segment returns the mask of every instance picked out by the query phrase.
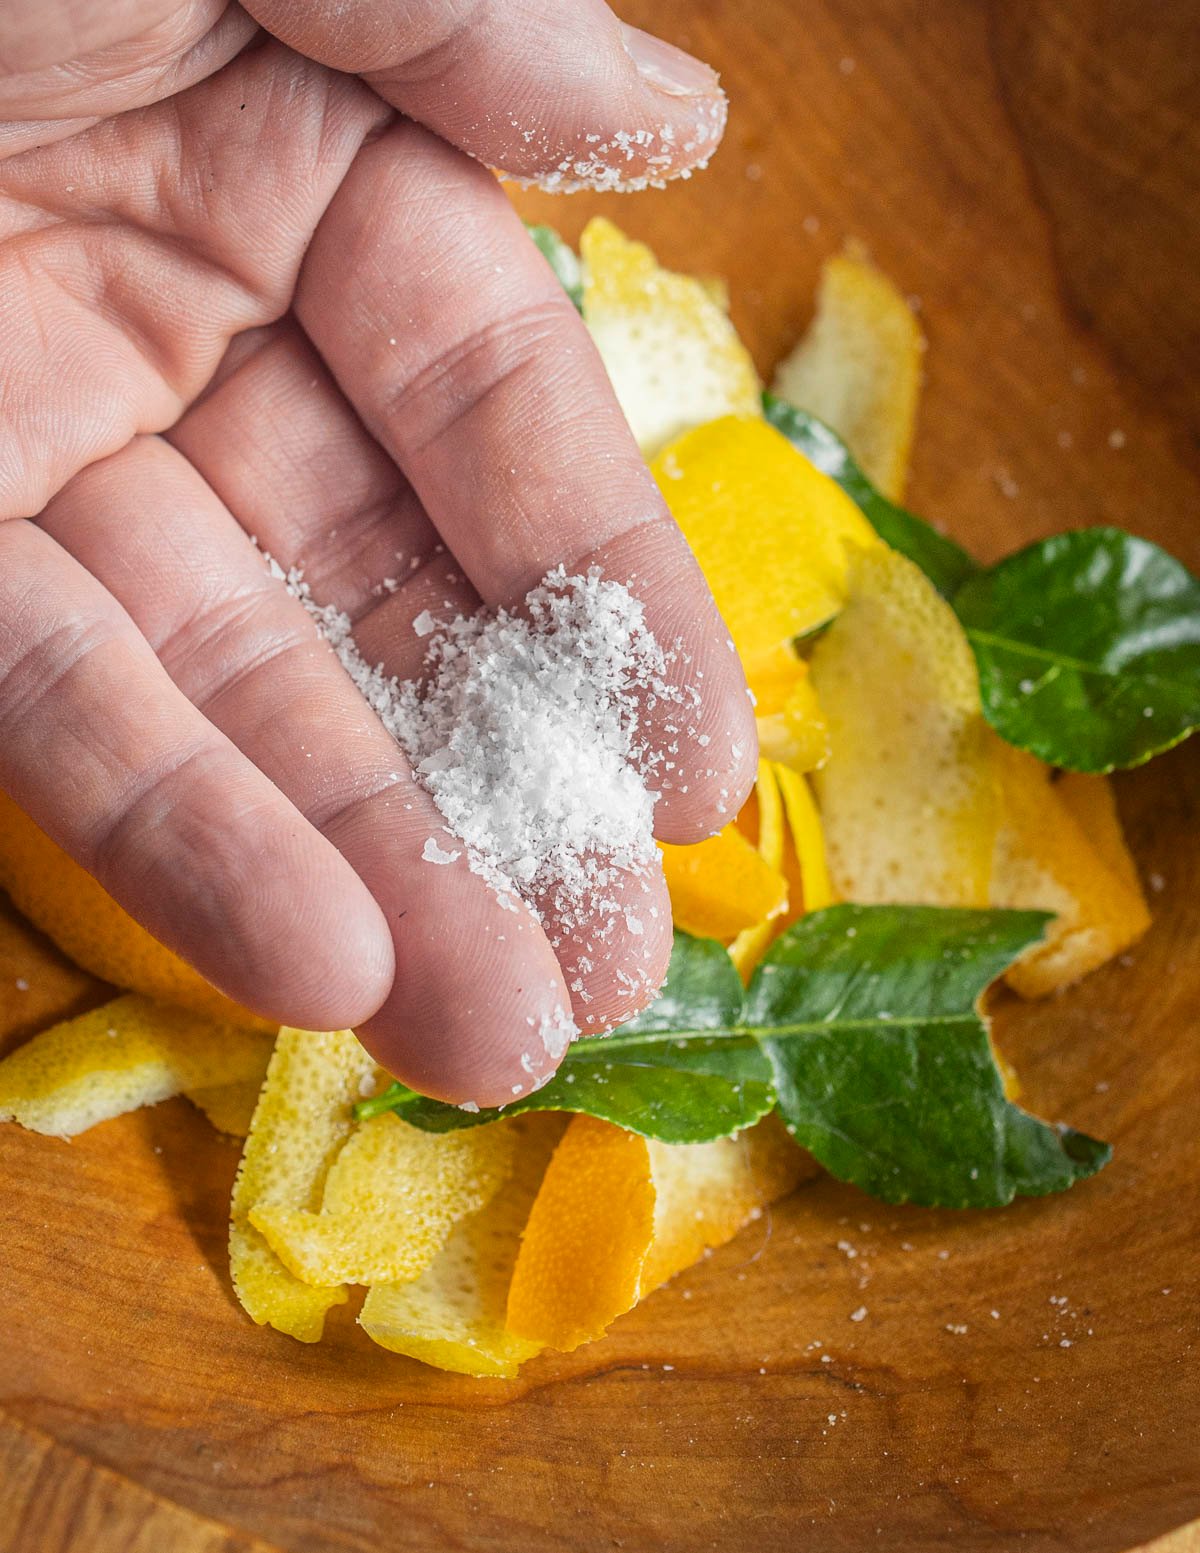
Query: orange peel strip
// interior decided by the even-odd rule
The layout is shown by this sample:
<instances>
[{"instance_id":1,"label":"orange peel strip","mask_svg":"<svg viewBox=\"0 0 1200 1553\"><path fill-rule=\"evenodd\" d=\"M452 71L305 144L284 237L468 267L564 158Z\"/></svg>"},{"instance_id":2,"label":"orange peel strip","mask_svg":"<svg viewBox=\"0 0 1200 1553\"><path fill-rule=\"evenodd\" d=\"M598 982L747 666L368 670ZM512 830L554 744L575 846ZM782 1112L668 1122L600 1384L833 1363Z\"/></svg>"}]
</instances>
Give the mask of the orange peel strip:
<instances>
[{"instance_id":1,"label":"orange peel strip","mask_svg":"<svg viewBox=\"0 0 1200 1553\"><path fill-rule=\"evenodd\" d=\"M774 772L783 802L790 837L799 862L803 895L802 908L804 912L816 911L832 903L834 899L825 853L824 839L819 815L809 786L804 776L784 765L775 764Z\"/></svg>"},{"instance_id":2,"label":"orange peel strip","mask_svg":"<svg viewBox=\"0 0 1200 1553\"><path fill-rule=\"evenodd\" d=\"M772 762L760 759L755 788L758 822L758 850L765 863L775 872L781 874L784 866L785 834L783 805ZM745 930L736 938L730 948L730 955L740 975L746 980L776 934L775 922L769 918Z\"/></svg>"},{"instance_id":3,"label":"orange peel strip","mask_svg":"<svg viewBox=\"0 0 1200 1553\"><path fill-rule=\"evenodd\" d=\"M126 913L91 874L78 865L9 798L0 793L0 882L20 911L58 945L76 964L100 979L160 1001L171 1003L227 1022L273 1034L277 1028L228 999Z\"/></svg>"},{"instance_id":4,"label":"orange peel strip","mask_svg":"<svg viewBox=\"0 0 1200 1553\"><path fill-rule=\"evenodd\" d=\"M789 1191L805 1170L805 1159L773 1117L736 1137L698 1145L668 1145L639 1137L591 1117L577 1117L570 1125L548 1169L525 1232L508 1299L508 1325L513 1332L537 1345L569 1351L602 1335L613 1321L656 1287L699 1258L707 1249L725 1242L774 1199Z\"/></svg>"},{"instance_id":5,"label":"orange peel strip","mask_svg":"<svg viewBox=\"0 0 1200 1553\"><path fill-rule=\"evenodd\" d=\"M659 844L676 927L696 936L726 940L778 913L787 905L787 884L779 872L774 870L733 824L694 846Z\"/></svg>"}]
</instances>

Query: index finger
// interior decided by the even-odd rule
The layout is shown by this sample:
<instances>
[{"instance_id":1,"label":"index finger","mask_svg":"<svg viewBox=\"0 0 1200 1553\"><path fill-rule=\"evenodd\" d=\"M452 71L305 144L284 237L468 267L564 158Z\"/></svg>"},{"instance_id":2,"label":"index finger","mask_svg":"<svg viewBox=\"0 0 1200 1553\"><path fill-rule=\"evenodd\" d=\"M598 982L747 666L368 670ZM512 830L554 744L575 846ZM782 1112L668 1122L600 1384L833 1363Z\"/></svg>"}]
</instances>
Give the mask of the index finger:
<instances>
[{"instance_id":1,"label":"index finger","mask_svg":"<svg viewBox=\"0 0 1200 1553\"><path fill-rule=\"evenodd\" d=\"M646 709L646 732L661 759L657 831L663 839L685 843L709 834L737 812L752 783L757 739L744 676L706 583L645 467L591 340L492 177L415 124L394 126L359 156L319 228L302 272L296 306L301 322L371 431L403 468L432 520L480 595L490 604L516 601L558 564L577 572L596 564L640 598L659 644L674 657L668 678L684 689L686 714L668 699Z\"/></svg>"}]
</instances>

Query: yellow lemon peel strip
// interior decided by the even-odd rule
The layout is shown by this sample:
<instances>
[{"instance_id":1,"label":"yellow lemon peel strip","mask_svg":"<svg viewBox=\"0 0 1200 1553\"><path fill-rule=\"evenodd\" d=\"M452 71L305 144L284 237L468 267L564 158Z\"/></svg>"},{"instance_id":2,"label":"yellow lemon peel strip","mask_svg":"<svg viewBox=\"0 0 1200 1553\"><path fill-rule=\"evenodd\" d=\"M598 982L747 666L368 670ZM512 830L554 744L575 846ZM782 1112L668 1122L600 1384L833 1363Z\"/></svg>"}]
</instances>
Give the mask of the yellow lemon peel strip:
<instances>
[{"instance_id":1,"label":"yellow lemon peel strip","mask_svg":"<svg viewBox=\"0 0 1200 1553\"><path fill-rule=\"evenodd\" d=\"M358 1319L369 1336L383 1347L446 1370L474 1376L512 1377L522 1362L536 1354L542 1345L517 1336L507 1324L507 1301L521 1239L549 1161L566 1125L566 1118L549 1112L517 1116L504 1125L513 1131L515 1147L511 1176L486 1207L459 1222L429 1267L415 1281L372 1285Z\"/></svg>"},{"instance_id":2,"label":"yellow lemon peel strip","mask_svg":"<svg viewBox=\"0 0 1200 1553\"><path fill-rule=\"evenodd\" d=\"M858 902L987 906L997 820L995 783L974 658L956 616L917 567L897 553L882 547L856 559L847 607L814 647L811 662L813 681L830 724L831 755L814 777L833 891L840 899Z\"/></svg>"},{"instance_id":3,"label":"yellow lemon peel strip","mask_svg":"<svg viewBox=\"0 0 1200 1553\"><path fill-rule=\"evenodd\" d=\"M41 1032L0 1062L0 1121L11 1119L34 1131L69 1138L103 1121L144 1106L153 1105L188 1088L251 1079L264 1069L271 1042L259 1034L130 994Z\"/></svg>"},{"instance_id":4,"label":"yellow lemon peel strip","mask_svg":"<svg viewBox=\"0 0 1200 1553\"><path fill-rule=\"evenodd\" d=\"M103 980L146 996L252 1029L273 1033L276 1027L234 1004L130 917L90 874L78 865L8 797L0 793L0 883L20 910L80 967Z\"/></svg>"},{"instance_id":5,"label":"yellow lemon peel strip","mask_svg":"<svg viewBox=\"0 0 1200 1553\"><path fill-rule=\"evenodd\" d=\"M806 1158L772 1117L734 1138L699 1145L669 1145L645 1139L588 1116L572 1121L551 1163L526 1228L509 1298L508 1317L511 1330L539 1345L569 1351L602 1335L616 1318L711 1247L724 1243L768 1204L791 1189L806 1167Z\"/></svg>"},{"instance_id":6,"label":"yellow lemon peel strip","mask_svg":"<svg viewBox=\"0 0 1200 1553\"><path fill-rule=\"evenodd\" d=\"M655 460L651 468L666 501L698 561L734 641L757 699L759 673L767 680L781 671L780 650L836 615L845 598L850 559L859 549L879 547L880 540L850 498L762 420L728 417L697 428L672 443Z\"/></svg>"},{"instance_id":7,"label":"yellow lemon peel strip","mask_svg":"<svg viewBox=\"0 0 1200 1553\"><path fill-rule=\"evenodd\" d=\"M676 927L696 936L727 940L763 920L779 913L787 904L787 883L732 824L714 836L690 847L659 844Z\"/></svg>"},{"instance_id":8,"label":"yellow lemon peel strip","mask_svg":"<svg viewBox=\"0 0 1200 1553\"><path fill-rule=\"evenodd\" d=\"M244 1139L248 1134L265 1075L269 1050L264 1055L262 1073L254 1078L235 1083L190 1088L183 1091L186 1098L201 1111L216 1130L233 1137Z\"/></svg>"},{"instance_id":9,"label":"yellow lemon peel strip","mask_svg":"<svg viewBox=\"0 0 1200 1553\"><path fill-rule=\"evenodd\" d=\"M913 311L894 283L864 258L849 254L830 259L823 268L813 322L790 356L778 367L773 390L781 397L825 421L843 439L866 474L886 497L899 501L905 487L919 401L925 341Z\"/></svg>"},{"instance_id":10,"label":"yellow lemon peel strip","mask_svg":"<svg viewBox=\"0 0 1200 1553\"><path fill-rule=\"evenodd\" d=\"M757 668L754 687L756 719L760 753L763 757L785 765L798 772L816 770L827 761L829 750L828 723L812 683L808 664L789 648L780 648L772 664Z\"/></svg>"},{"instance_id":11,"label":"yellow lemon peel strip","mask_svg":"<svg viewBox=\"0 0 1200 1553\"><path fill-rule=\"evenodd\" d=\"M758 850L765 863L776 873L782 873L784 862L785 833L783 805L772 762L760 759L755 789L758 825ZM775 920L769 919L745 930L736 938L730 948L730 955L740 975L746 981L774 937L776 929Z\"/></svg>"},{"instance_id":12,"label":"yellow lemon peel strip","mask_svg":"<svg viewBox=\"0 0 1200 1553\"><path fill-rule=\"evenodd\" d=\"M728 413L760 415L760 384L752 362L718 298L704 280L663 270L648 247L627 238L612 222L595 217L584 230L579 247L584 270L583 317L600 354L622 408L644 455L648 457L681 432Z\"/></svg>"},{"instance_id":13,"label":"yellow lemon peel strip","mask_svg":"<svg viewBox=\"0 0 1200 1553\"><path fill-rule=\"evenodd\" d=\"M1142 897L1142 888L1136 864L1126 842L1110 778L1104 775L1062 771L1054 782L1054 791L1088 839L1105 866L1132 895Z\"/></svg>"},{"instance_id":14,"label":"yellow lemon peel strip","mask_svg":"<svg viewBox=\"0 0 1200 1553\"><path fill-rule=\"evenodd\" d=\"M802 908L804 912L816 911L832 903L834 897L826 860L824 840L818 811L805 777L785 765L775 764L774 772L781 794L788 825L788 831L797 856L802 883Z\"/></svg>"},{"instance_id":15,"label":"yellow lemon peel strip","mask_svg":"<svg viewBox=\"0 0 1200 1553\"><path fill-rule=\"evenodd\" d=\"M1070 985L1134 943L1149 927L1150 915L1121 835L1115 811L1090 779L1068 785L1065 798L1047 768L1031 756L996 741L995 757L1000 779L1001 816L992 886L992 903L996 906L1045 909L1057 913L1042 943L1032 946L1006 974L1006 981L1024 997L1041 997ZM1075 816L1079 815L1090 827L1086 831Z\"/></svg>"},{"instance_id":16,"label":"yellow lemon peel strip","mask_svg":"<svg viewBox=\"0 0 1200 1553\"><path fill-rule=\"evenodd\" d=\"M423 1132L389 1113L364 1122L345 1144L329 1170L320 1211L264 1204L250 1207L249 1218L287 1269L305 1282L317 1286L405 1281L417 1277L438 1254L458 1220L485 1207L512 1172L515 1139L506 1122L442 1134Z\"/></svg>"},{"instance_id":17,"label":"yellow lemon peel strip","mask_svg":"<svg viewBox=\"0 0 1200 1553\"><path fill-rule=\"evenodd\" d=\"M320 1205L327 1172L353 1128L352 1107L375 1082L377 1067L351 1032L306 1032L285 1027L280 1032L241 1160L231 1201L230 1262L235 1294L252 1319L309 1343L320 1340L327 1311L348 1298L343 1287L313 1288L295 1277L282 1263L250 1220L251 1208L316 1208Z\"/></svg>"}]
</instances>

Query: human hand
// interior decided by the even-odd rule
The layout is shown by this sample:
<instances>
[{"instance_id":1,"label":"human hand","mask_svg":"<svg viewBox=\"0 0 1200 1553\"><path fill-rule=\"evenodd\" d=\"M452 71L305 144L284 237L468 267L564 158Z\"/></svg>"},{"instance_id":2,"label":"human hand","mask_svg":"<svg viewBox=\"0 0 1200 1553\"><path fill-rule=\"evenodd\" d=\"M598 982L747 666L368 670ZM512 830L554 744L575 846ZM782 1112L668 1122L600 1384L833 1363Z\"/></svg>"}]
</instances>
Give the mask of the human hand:
<instances>
[{"instance_id":1,"label":"human hand","mask_svg":"<svg viewBox=\"0 0 1200 1553\"><path fill-rule=\"evenodd\" d=\"M138 919L233 998L269 1017L310 1029L356 1026L377 1057L407 1082L441 1098L497 1103L528 1082L525 1031L567 1005L585 1029L606 1028L633 1012L626 958L661 975L671 942L662 877L627 881L631 897L659 905L635 945L618 928L585 975L574 963L582 936L506 912L466 864L429 868L420 852L441 818L300 607L269 575L249 536L350 616L366 656L403 677L420 663L412 621L423 609L514 602L558 562L632 582L660 642L682 638L706 689L696 731L711 742L681 750L682 779L655 811L663 839L698 840L735 812L750 785L755 737L743 680L708 592L641 461L583 327L480 160L527 177L604 178L670 175L700 161L720 138L723 102L706 67L619 25L599 2L455 6L424 0L327 5L261 0L247 12L218 0L127 0L102 8L0 1L0 521L0 783ZM672 739L652 712L650 740Z\"/></svg>"}]
</instances>

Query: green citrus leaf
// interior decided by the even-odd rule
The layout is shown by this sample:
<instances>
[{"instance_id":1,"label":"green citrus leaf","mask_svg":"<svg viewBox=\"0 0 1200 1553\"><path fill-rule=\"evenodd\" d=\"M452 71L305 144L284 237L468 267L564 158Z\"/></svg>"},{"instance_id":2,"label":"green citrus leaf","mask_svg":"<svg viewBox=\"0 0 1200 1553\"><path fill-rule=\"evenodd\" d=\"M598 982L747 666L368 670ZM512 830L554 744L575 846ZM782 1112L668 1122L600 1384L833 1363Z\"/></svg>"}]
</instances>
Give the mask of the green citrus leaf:
<instances>
[{"instance_id":1,"label":"green citrus leaf","mask_svg":"<svg viewBox=\"0 0 1200 1553\"><path fill-rule=\"evenodd\" d=\"M528 1110L557 1110L594 1115L637 1133L671 1143L703 1142L735 1133L764 1116L774 1105L770 1066L756 1042L748 1036L730 1032L741 1008L743 988L726 950L718 943L677 933L666 983L654 1005L608 1036L583 1038L572 1045L559 1071L547 1085L503 1108L470 1112L401 1091L390 1104L387 1094L358 1108L360 1117L395 1108L404 1119L428 1131L452 1131Z\"/></svg>"},{"instance_id":2,"label":"green citrus leaf","mask_svg":"<svg viewBox=\"0 0 1200 1553\"><path fill-rule=\"evenodd\" d=\"M1111 1154L1106 1144L1041 1122L1007 1101L978 1004L981 993L1026 947L1039 940L1048 918L1044 913L916 907L837 906L801 919L774 947L760 966L747 995L742 1027L756 1030L774 1069L779 1110L789 1130L831 1173L886 1201L957 1207L1002 1206L1018 1195L1041 1195L1062 1190L1099 1169Z\"/></svg>"},{"instance_id":3,"label":"green citrus leaf","mask_svg":"<svg viewBox=\"0 0 1200 1553\"><path fill-rule=\"evenodd\" d=\"M978 661L984 714L1002 738L1053 765L1094 773L1135 766L1186 738L1200 726L1200 582L1178 561L1148 541L1110 527L1068 532L1029 546L969 580L953 600Z\"/></svg>"}]
</instances>

